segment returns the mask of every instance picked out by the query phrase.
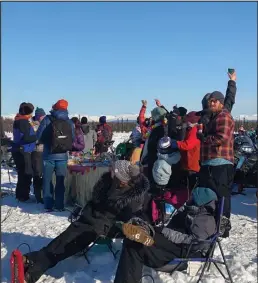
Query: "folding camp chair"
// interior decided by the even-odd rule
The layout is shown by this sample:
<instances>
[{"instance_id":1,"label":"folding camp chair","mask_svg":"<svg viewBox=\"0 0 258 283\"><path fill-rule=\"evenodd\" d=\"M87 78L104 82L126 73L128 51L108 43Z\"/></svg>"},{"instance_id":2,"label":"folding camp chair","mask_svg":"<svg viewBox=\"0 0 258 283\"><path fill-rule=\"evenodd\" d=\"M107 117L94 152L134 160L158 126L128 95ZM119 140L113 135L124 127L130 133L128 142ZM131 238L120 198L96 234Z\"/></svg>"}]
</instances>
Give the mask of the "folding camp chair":
<instances>
[{"instance_id":1,"label":"folding camp chair","mask_svg":"<svg viewBox=\"0 0 258 283\"><path fill-rule=\"evenodd\" d=\"M214 235L209 238L211 239L203 240L197 239L192 241L187 250L186 256L183 258L176 258L163 267L155 270L159 271L163 271L167 272L171 274L180 268L180 265L189 262L200 262L204 263L199 277L197 283L199 283L203 277L205 270L209 271L211 263L213 263L219 272L225 280L228 280L233 283L232 277L221 245L219 237L221 236L220 228L221 224L221 219L223 214L224 202L224 196L219 201L217 208L217 227L216 231ZM199 245L204 244L208 245L208 251L202 252L203 258L187 258L191 252L194 245ZM222 257L223 261L213 258L214 251L216 247L216 244L218 244ZM224 274L218 265L219 264L225 265L228 275L228 279ZM171 268L168 268L170 264Z\"/></svg>"},{"instance_id":2,"label":"folding camp chair","mask_svg":"<svg viewBox=\"0 0 258 283\"><path fill-rule=\"evenodd\" d=\"M87 254L96 244L99 245L106 245L108 249L112 254L115 260L117 257L117 253L118 255L119 250L115 251L114 250L112 238L109 238L111 237L100 235L102 236L96 237L98 238L85 249L81 252L77 254L80 256L83 255L88 263L89 265L90 263L90 261L87 255ZM76 221L77 220L78 220L81 215L82 211L82 207L76 204L76 205L73 211L71 211L71 213L69 217L68 216L68 221L71 223ZM115 237L119 234L117 233L113 238L117 238Z\"/></svg>"}]
</instances>

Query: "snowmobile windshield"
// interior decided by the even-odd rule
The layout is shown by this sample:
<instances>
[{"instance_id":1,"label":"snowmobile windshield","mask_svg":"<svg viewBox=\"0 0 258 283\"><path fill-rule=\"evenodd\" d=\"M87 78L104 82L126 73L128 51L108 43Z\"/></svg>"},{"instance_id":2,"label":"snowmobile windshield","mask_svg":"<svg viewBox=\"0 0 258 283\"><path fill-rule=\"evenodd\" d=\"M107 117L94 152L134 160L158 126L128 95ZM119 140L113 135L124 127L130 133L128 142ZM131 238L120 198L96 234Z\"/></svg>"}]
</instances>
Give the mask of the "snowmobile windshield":
<instances>
[{"instance_id":1,"label":"snowmobile windshield","mask_svg":"<svg viewBox=\"0 0 258 283\"><path fill-rule=\"evenodd\" d=\"M255 148L253 143L249 136L245 135L240 135L236 137L234 141L234 150L237 151L249 153L251 153L255 151Z\"/></svg>"}]
</instances>

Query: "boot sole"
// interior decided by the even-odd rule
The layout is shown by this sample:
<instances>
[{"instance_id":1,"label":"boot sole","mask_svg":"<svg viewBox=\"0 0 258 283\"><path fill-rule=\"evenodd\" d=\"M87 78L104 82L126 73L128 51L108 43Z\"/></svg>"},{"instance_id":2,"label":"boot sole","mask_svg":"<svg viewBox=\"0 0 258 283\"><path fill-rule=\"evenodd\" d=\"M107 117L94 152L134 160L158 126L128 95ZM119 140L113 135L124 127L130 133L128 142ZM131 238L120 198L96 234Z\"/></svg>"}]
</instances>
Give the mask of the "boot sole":
<instances>
[{"instance_id":1,"label":"boot sole","mask_svg":"<svg viewBox=\"0 0 258 283\"><path fill-rule=\"evenodd\" d=\"M122 229L123 233L126 237L127 238L131 240L142 244L146 246L152 246L154 243L154 241L152 237L145 231L139 226L128 223L124 223L126 224L123 224Z\"/></svg>"}]
</instances>

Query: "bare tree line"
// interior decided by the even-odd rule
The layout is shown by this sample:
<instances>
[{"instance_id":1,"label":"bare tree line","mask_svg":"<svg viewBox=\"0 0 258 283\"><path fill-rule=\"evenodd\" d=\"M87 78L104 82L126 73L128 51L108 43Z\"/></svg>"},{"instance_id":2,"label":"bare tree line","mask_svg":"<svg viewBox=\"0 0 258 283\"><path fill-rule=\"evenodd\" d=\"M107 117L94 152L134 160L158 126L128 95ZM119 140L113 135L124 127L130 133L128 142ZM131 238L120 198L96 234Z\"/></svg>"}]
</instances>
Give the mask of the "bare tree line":
<instances>
[{"instance_id":1,"label":"bare tree line","mask_svg":"<svg viewBox=\"0 0 258 283\"><path fill-rule=\"evenodd\" d=\"M108 122L111 126L114 132L130 132L135 127L136 123L136 121L130 121L127 119L119 119L116 121ZM244 119L237 119L239 120L235 120L235 130L236 132L239 128L239 127L243 125L246 130L250 130L252 128L256 128L257 126L257 121L252 121ZM12 132L13 130L13 119L9 118L3 118L1 117L2 122L1 124L3 128L4 132ZM95 129L97 124L99 123L95 122L89 122L93 129Z\"/></svg>"}]
</instances>

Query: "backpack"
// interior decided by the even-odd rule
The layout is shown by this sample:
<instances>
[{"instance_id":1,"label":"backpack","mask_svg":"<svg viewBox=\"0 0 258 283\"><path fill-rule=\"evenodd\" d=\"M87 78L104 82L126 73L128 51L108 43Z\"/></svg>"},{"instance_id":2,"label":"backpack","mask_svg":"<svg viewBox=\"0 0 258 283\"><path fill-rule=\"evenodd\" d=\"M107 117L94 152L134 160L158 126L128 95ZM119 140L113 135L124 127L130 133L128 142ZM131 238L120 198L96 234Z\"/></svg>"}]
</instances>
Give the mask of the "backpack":
<instances>
[{"instance_id":1,"label":"backpack","mask_svg":"<svg viewBox=\"0 0 258 283\"><path fill-rule=\"evenodd\" d=\"M49 118L51 122L51 152L52 154L65 153L72 150L72 142L73 144L72 135L72 125L70 124L68 120L57 119L52 117L53 116L49 116Z\"/></svg>"}]
</instances>

